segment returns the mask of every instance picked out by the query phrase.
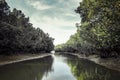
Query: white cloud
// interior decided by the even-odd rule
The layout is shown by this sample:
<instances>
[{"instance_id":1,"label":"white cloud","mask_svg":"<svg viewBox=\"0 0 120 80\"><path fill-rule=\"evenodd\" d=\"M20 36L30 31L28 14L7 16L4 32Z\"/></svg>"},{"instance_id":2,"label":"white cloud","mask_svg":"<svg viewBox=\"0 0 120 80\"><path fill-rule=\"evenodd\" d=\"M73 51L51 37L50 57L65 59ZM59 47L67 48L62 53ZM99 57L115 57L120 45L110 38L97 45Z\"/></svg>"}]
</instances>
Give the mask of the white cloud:
<instances>
[{"instance_id":1,"label":"white cloud","mask_svg":"<svg viewBox=\"0 0 120 80\"><path fill-rule=\"evenodd\" d=\"M74 12L75 9L79 6L79 2L81 2L81 0L7 0L12 8L14 8L14 7L23 11L26 15L30 17L30 22L35 26L33 27L38 27L44 31L44 32L49 33L51 37L55 38L55 43L54 41L55 46L57 44L63 43L67 41L69 39L70 35L74 34L76 31L76 29L75 24L80 22L80 18L79 15Z\"/></svg>"},{"instance_id":2,"label":"white cloud","mask_svg":"<svg viewBox=\"0 0 120 80\"><path fill-rule=\"evenodd\" d=\"M63 15L67 16L74 17L77 15L70 13L67 13Z\"/></svg>"},{"instance_id":3,"label":"white cloud","mask_svg":"<svg viewBox=\"0 0 120 80\"><path fill-rule=\"evenodd\" d=\"M75 24L79 22L80 22L78 18L80 16L74 13L74 9L80 4L78 2L81 0L70 0L67 2L66 2L63 0L58 0L59 3L56 3L59 4L60 2L60 4L64 3L63 7L52 5L46 5L42 3L44 2L40 1L38 1L28 0L30 1L29 4L35 8L39 10L42 10L51 9L53 11L55 10L56 7L56 9L59 9L59 12L62 11L64 12L59 14L60 13L55 13L58 15L51 14L51 12L47 14L48 13L43 14L38 12L38 14L36 11L36 13L32 15L30 19L31 23L33 23L34 27L38 27L44 31L45 32L50 34L50 37L51 35L54 39L55 38L54 44L56 45L57 44L64 43L69 39L70 35L74 34L76 31L76 29ZM72 20L68 20L69 17ZM65 6L66 6L66 8L62 8ZM76 17L78 19L73 19ZM70 5L75 4L72 6ZM54 8L53 10L51 8ZM38 17L39 16L41 17Z\"/></svg>"},{"instance_id":4,"label":"white cloud","mask_svg":"<svg viewBox=\"0 0 120 80\"><path fill-rule=\"evenodd\" d=\"M58 0L59 4L60 3L64 2L64 0Z\"/></svg>"},{"instance_id":5,"label":"white cloud","mask_svg":"<svg viewBox=\"0 0 120 80\"><path fill-rule=\"evenodd\" d=\"M30 0L26 1L29 2L27 3L36 9L39 10L44 10L52 8L53 7L48 5L41 3L43 2L37 1Z\"/></svg>"},{"instance_id":6,"label":"white cloud","mask_svg":"<svg viewBox=\"0 0 120 80\"><path fill-rule=\"evenodd\" d=\"M58 44L66 42L69 38L70 35L75 33L76 32L75 23L78 21L69 21L62 19L58 19L57 17L55 18L47 17L43 17L41 20L38 16L37 18L37 14L35 17L35 14L32 18L31 16L31 22L35 25L33 26L38 27L42 29L43 30L45 31L43 32L48 32L50 35L51 36L54 38L55 38L55 42L54 43L55 45Z\"/></svg>"},{"instance_id":7,"label":"white cloud","mask_svg":"<svg viewBox=\"0 0 120 80\"><path fill-rule=\"evenodd\" d=\"M69 28L73 28L72 27L74 28L75 27L75 23L79 21L70 21L63 19L65 18L60 18L54 17L56 18L49 17L45 17L39 18L38 15L33 15L30 20L31 20L31 23L33 23L35 27L39 27L39 26L44 29L53 28L55 29L66 30L64 29L69 30ZM66 28L67 26L68 28L68 29Z\"/></svg>"}]
</instances>

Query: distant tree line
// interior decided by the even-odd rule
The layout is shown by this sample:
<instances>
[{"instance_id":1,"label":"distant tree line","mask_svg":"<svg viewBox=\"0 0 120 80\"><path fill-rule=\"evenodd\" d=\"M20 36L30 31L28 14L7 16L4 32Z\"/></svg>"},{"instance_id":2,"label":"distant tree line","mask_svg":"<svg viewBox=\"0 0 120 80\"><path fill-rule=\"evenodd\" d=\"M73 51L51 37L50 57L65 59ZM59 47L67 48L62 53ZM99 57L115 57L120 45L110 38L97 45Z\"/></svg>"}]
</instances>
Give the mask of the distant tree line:
<instances>
[{"instance_id":1,"label":"distant tree line","mask_svg":"<svg viewBox=\"0 0 120 80\"><path fill-rule=\"evenodd\" d=\"M102 57L107 57L120 56L120 0L82 0L84 1L80 2L80 6L74 11L79 14L80 14L81 20L81 25L77 24L76 23L77 31L74 35L73 34L70 38L65 44L60 45L56 46L56 51L76 52L84 54L97 54L101 56Z\"/></svg>"},{"instance_id":2,"label":"distant tree line","mask_svg":"<svg viewBox=\"0 0 120 80\"><path fill-rule=\"evenodd\" d=\"M47 34L43 32L40 28L34 28L32 24L29 21L29 17L26 17L24 13L20 10L16 10L18 9L14 8L13 11L10 11L10 7L8 5L5 0L0 0L0 54L12 53L29 52L35 53L44 52L49 52L54 49L53 41L54 39L50 37L48 33Z\"/></svg>"}]
</instances>

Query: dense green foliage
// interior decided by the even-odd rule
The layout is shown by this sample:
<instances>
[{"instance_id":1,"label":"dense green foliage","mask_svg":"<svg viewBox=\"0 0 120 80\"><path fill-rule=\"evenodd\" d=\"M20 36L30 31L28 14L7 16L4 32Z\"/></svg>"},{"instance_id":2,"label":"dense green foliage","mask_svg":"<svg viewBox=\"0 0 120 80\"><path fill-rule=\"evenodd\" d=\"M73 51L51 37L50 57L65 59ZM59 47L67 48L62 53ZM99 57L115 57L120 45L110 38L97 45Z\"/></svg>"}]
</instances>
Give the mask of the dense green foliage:
<instances>
[{"instance_id":1,"label":"dense green foliage","mask_svg":"<svg viewBox=\"0 0 120 80\"><path fill-rule=\"evenodd\" d=\"M79 14L80 14L81 20L81 25L77 24L77 33L70 37L69 41L67 41L64 45L60 45L56 47L56 51L67 51L83 53L88 54L88 53L91 54L97 53L98 54L102 56L100 57L110 57L118 55L120 55L120 21L120 1L118 0L82 0L84 1L80 2L80 6L74 11Z\"/></svg>"},{"instance_id":2,"label":"dense green foliage","mask_svg":"<svg viewBox=\"0 0 120 80\"><path fill-rule=\"evenodd\" d=\"M23 14L21 10L18 10L14 8L13 11L10 11L9 7L5 0L0 0L0 53L8 53L25 52L31 52L35 53L40 52L49 52L54 49L53 41L54 39L50 37L48 33L47 34L42 31L41 29L37 28L37 29L33 27L31 23L29 21L29 17L25 17L24 12Z\"/></svg>"}]
</instances>

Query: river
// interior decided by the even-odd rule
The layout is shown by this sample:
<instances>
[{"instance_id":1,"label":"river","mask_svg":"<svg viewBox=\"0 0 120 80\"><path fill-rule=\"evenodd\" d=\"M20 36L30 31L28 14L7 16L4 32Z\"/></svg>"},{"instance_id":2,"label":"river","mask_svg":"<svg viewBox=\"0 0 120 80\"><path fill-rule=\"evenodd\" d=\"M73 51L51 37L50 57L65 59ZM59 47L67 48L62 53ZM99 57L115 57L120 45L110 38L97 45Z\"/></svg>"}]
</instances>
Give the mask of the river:
<instances>
[{"instance_id":1,"label":"river","mask_svg":"<svg viewBox=\"0 0 120 80\"><path fill-rule=\"evenodd\" d=\"M54 55L40 59L26 61L12 64L1 66L0 67L0 80L120 80L120 72L114 70L108 69L102 66L98 65L93 62L84 59L80 59L74 56L66 55L62 55L56 54Z\"/></svg>"}]
</instances>

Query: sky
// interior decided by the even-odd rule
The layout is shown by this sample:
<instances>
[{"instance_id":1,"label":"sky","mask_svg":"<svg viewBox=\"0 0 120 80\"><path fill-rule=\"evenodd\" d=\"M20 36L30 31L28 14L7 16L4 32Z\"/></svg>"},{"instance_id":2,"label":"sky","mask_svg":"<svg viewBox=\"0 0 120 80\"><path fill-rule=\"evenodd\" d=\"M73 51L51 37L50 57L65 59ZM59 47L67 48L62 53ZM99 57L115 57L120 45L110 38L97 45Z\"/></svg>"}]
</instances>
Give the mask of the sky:
<instances>
[{"instance_id":1,"label":"sky","mask_svg":"<svg viewBox=\"0 0 120 80\"><path fill-rule=\"evenodd\" d=\"M26 16L27 17L29 16L30 17L30 21L33 25L34 27L38 28L38 27L44 31L45 33L49 33L51 38L52 36L55 39L54 42L55 45L59 44L64 43L68 40L70 36L76 32L76 29L75 24L80 22L80 16L77 14L76 14L74 10L79 6L79 2L82 0L6 0L12 11L13 8L17 8L18 10L22 10L22 11Z\"/></svg>"}]
</instances>

